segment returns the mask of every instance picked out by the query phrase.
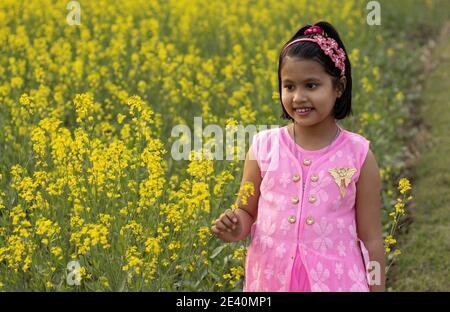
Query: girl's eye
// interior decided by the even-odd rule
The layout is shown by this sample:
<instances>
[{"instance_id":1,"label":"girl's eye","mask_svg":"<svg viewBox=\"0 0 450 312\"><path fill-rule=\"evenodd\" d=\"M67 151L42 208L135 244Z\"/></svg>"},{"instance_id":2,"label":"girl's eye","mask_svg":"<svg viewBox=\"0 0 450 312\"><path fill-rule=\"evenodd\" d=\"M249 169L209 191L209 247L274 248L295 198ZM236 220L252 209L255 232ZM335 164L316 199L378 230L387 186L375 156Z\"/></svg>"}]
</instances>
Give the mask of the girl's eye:
<instances>
[{"instance_id":1,"label":"girl's eye","mask_svg":"<svg viewBox=\"0 0 450 312\"><path fill-rule=\"evenodd\" d=\"M294 90L294 86L292 85L286 85L288 86L284 87L290 91Z\"/></svg>"},{"instance_id":2,"label":"girl's eye","mask_svg":"<svg viewBox=\"0 0 450 312\"><path fill-rule=\"evenodd\" d=\"M316 83L307 83L306 86L308 89L313 89L317 87L319 85ZM285 87L286 89L291 90L292 85L285 85Z\"/></svg>"}]
</instances>

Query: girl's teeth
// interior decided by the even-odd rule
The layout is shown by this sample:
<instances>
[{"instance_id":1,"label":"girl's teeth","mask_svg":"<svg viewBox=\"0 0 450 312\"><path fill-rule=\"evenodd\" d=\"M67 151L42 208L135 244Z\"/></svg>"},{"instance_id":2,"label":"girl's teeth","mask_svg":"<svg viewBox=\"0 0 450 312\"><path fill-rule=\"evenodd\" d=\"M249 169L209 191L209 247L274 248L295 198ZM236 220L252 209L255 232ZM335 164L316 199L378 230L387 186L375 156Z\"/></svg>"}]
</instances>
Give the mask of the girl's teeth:
<instances>
[{"instance_id":1,"label":"girl's teeth","mask_svg":"<svg viewBox=\"0 0 450 312\"><path fill-rule=\"evenodd\" d=\"M298 109L295 111L302 113L307 112L311 110L311 108L306 108L304 109Z\"/></svg>"}]
</instances>

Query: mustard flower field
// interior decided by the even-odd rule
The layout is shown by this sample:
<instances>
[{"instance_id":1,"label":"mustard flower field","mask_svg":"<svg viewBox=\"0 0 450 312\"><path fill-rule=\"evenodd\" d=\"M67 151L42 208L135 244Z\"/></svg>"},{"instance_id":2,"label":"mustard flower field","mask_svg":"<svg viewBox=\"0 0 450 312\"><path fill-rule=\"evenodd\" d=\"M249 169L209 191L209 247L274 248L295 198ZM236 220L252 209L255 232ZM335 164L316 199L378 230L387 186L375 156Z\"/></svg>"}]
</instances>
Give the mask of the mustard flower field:
<instances>
[{"instance_id":1,"label":"mustard flower field","mask_svg":"<svg viewBox=\"0 0 450 312\"><path fill-rule=\"evenodd\" d=\"M414 200L410 194L412 186L403 168L409 132L406 127L411 102L419 95L414 90L415 76L422 68L419 45L438 28L445 1L380 1L382 12L381 25L368 26L366 1L248 0L225 0L221 1L183 0L78 1L81 14L79 26L68 22L68 1L29 1L1 0L0 5L0 291L242 291L247 241L227 245L212 235L210 228L217 217L235 202L241 179L243 160L211 160L204 157L176 160L171 156L172 145L178 138L170 134L175 125L193 126L195 116L202 117L203 126L216 124L228 129L241 125L287 125L280 115L277 74L278 56L283 44L303 25L325 20L337 26L351 59L353 76L353 116L343 121L343 126L368 138L379 165L382 178L383 231L389 268L402 254L396 246L398 231L409 203ZM211 139L204 135L203 144Z\"/></svg>"}]
</instances>

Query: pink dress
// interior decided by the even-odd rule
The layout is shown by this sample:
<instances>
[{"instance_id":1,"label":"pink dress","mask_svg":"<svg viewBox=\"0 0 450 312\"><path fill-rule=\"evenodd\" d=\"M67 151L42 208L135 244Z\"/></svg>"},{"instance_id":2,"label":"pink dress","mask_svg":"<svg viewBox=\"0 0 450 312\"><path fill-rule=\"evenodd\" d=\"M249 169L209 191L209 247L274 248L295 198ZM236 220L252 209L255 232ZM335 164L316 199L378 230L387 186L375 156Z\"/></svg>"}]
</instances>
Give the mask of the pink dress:
<instances>
[{"instance_id":1,"label":"pink dress","mask_svg":"<svg viewBox=\"0 0 450 312\"><path fill-rule=\"evenodd\" d=\"M286 126L278 128L261 131L253 137L251 149L261 171L260 196L258 202L258 216L251 228L251 238L245 261L245 274L244 291L264 292L269 291L369 291L366 269L370 260L368 252L363 243L358 237L355 214L356 184L369 148L369 141L360 135L341 128L341 133L328 148L307 153L293 141ZM344 187L341 174L345 174L346 182Z\"/></svg>"},{"instance_id":2,"label":"pink dress","mask_svg":"<svg viewBox=\"0 0 450 312\"><path fill-rule=\"evenodd\" d=\"M300 252L300 244L298 249L297 247L296 255L294 260L293 271L291 280L290 291L293 292L310 292L311 290L308 279L308 275L306 270L304 266L301 261ZM321 149L312 151L304 149L299 145L294 143L295 141L289 136L289 132L282 133L290 137L285 138L289 145L295 156L299 156L310 159L312 161L314 161L331 147L337 137L333 141L330 146L327 146ZM302 166L302 176L307 177L309 170L310 166ZM289 140L292 139L292 142Z\"/></svg>"}]
</instances>

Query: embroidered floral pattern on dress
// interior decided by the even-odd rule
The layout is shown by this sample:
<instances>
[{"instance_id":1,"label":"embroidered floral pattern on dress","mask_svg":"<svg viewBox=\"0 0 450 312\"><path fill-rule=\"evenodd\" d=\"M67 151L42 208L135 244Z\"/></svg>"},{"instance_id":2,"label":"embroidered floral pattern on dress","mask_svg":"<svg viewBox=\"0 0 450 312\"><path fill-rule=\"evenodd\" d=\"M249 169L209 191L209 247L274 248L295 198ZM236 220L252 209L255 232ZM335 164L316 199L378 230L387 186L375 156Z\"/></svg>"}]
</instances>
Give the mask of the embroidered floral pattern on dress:
<instances>
[{"instance_id":1,"label":"embroidered floral pattern on dress","mask_svg":"<svg viewBox=\"0 0 450 312\"><path fill-rule=\"evenodd\" d=\"M343 267L342 263L338 262L335 265L335 273L337 277L340 280L341 279L343 274L344 274Z\"/></svg>"},{"instance_id":2,"label":"embroidered floral pattern on dress","mask_svg":"<svg viewBox=\"0 0 450 312\"><path fill-rule=\"evenodd\" d=\"M291 182L290 177L291 176L287 173L283 173L279 180L280 185L282 185L285 189L287 185Z\"/></svg>"},{"instance_id":3,"label":"embroidered floral pattern on dress","mask_svg":"<svg viewBox=\"0 0 450 312\"><path fill-rule=\"evenodd\" d=\"M345 223L343 219L342 218L338 218L337 221L337 228L340 234L342 234L345 229Z\"/></svg>"},{"instance_id":4,"label":"embroidered floral pattern on dress","mask_svg":"<svg viewBox=\"0 0 450 312\"><path fill-rule=\"evenodd\" d=\"M322 218L320 222L321 223L315 223L313 227L314 232L319 236L313 241L313 248L320 251L324 255L330 247L331 248L333 244L333 241L329 238L329 234L332 232L333 228L332 224L327 222L326 218Z\"/></svg>"},{"instance_id":5,"label":"embroidered floral pattern on dress","mask_svg":"<svg viewBox=\"0 0 450 312\"><path fill-rule=\"evenodd\" d=\"M341 150L339 150L330 157L330 162L334 162L337 158L342 158L344 154L343 153Z\"/></svg>"},{"instance_id":6,"label":"embroidered floral pattern on dress","mask_svg":"<svg viewBox=\"0 0 450 312\"><path fill-rule=\"evenodd\" d=\"M329 270L323 267L322 263L318 261L316 268L312 268L311 271L311 275L310 275L313 282L313 284L311 288L313 292L319 292L330 291L328 287L325 282L327 281L330 275Z\"/></svg>"},{"instance_id":7,"label":"embroidered floral pattern on dress","mask_svg":"<svg viewBox=\"0 0 450 312\"><path fill-rule=\"evenodd\" d=\"M361 271L355 263L352 268L348 273L349 278L354 282L350 290L350 291L354 292L358 292L367 291L366 283L366 279L365 272Z\"/></svg>"},{"instance_id":8,"label":"embroidered floral pattern on dress","mask_svg":"<svg viewBox=\"0 0 450 312\"><path fill-rule=\"evenodd\" d=\"M337 244L337 248L339 256L344 257L346 256L346 248L343 241L339 241L338 246Z\"/></svg>"},{"instance_id":9,"label":"embroidered floral pattern on dress","mask_svg":"<svg viewBox=\"0 0 450 312\"><path fill-rule=\"evenodd\" d=\"M357 244L357 234L356 225L354 224L350 224L348 227L348 229L352 239L349 242L349 246L350 252L354 252L356 250Z\"/></svg>"},{"instance_id":10,"label":"embroidered floral pattern on dress","mask_svg":"<svg viewBox=\"0 0 450 312\"><path fill-rule=\"evenodd\" d=\"M260 287L260 268L258 263L255 263L252 269L253 278L253 282L249 285L250 290L253 291L258 291Z\"/></svg>"},{"instance_id":11,"label":"embroidered floral pattern on dress","mask_svg":"<svg viewBox=\"0 0 450 312\"><path fill-rule=\"evenodd\" d=\"M327 192L326 193L326 189L332 182L332 181L331 177L326 174L324 170L321 170L318 175L318 182L311 182L312 189L311 190L311 194L315 194L316 198L317 198L315 203L313 204L319 205L323 202L327 202L329 198L329 196Z\"/></svg>"},{"instance_id":12,"label":"embroidered floral pattern on dress","mask_svg":"<svg viewBox=\"0 0 450 312\"><path fill-rule=\"evenodd\" d=\"M272 222L272 218L270 216L265 220L261 220L260 225L261 232L260 239L260 245L262 249L263 253L267 248L272 248L273 246L273 239L271 235L273 235L276 229L276 225Z\"/></svg>"},{"instance_id":13,"label":"embroidered floral pattern on dress","mask_svg":"<svg viewBox=\"0 0 450 312\"><path fill-rule=\"evenodd\" d=\"M275 197L275 196L274 192L270 191L274 188L275 184L275 178L271 177L266 180L262 182L260 188L261 196L267 200L269 202L273 202Z\"/></svg>"},{"instance_id":14,"label":"embroidered floral pattern on dress","mask_svg":"<svg viewBox=\"0 0 450 312\"><path fill-rule=\"evenodd\" d=\"M280 226L280 230L283 235L286 236L291 229L292 229L292 225L289 223L287 219L283 219L281 222Z\"/></svg>"},{"instance_id":15,"label":"embroidered floral pattern on dress","mask_svg":"<svg viewBox=\"0 0 450 312\"><path fill-rule=\"evenodd\" d=\"M344 209L348 209L350 210L354 209L355 194L355 193L352 187L343 199L340 197L336 199L330 204L330 210L332 211L336 211Z\"/></svg>"},{"instance_id":16,"label":"embroidered floral pattern on dress","mask_svg":"<svg viewBox=\"0 0 450 312\"><path fill-rule=\"evenodd\" d=\"M268 264L265 270L264 269L264 273L266 280L270 280L274 274L273 266L274 268L273 264Z\"/></svg>"},{"instance_id":17,"label":"embroidered floral pattern on dress","mask_svg":"<svg viewBox=\"0 0 450 312\"><path fill-rule=\"evenodd\" d=\"M282 285L287 285L287 276L288 276L287 272L289 269L288 267L285 272L282 273L277 275L278 282ZM284 291L286 290L285 287L282 287L282 288L278 290L280 291ZM287 289L287 286L286 287Z\"/></svg>"},{"instance_id":18,"label":"embroidered floral pattern on dress","mask_svg":"<svg viewBox=\"0 0 450 312\"><path fill-rule=\"evenodd\" d=\"M286 205L287 197L283 195L279 195L272 201L274 201L276 205L276 209L279 211L283 211L289 208L290 207Z\"/></svg>"},{"instance_id":19,"label":"embroidered floral pattern on dress","mask_svg":"<svg viewBox=\"0 0 450 312\"><path fill-rule=\"evenodd\" d=\"M271 191L268 191L264 192L264 196L262 191L261 193L261 196L265 198L267 202L273 202L275 197L275 194Z\"/></svg>"},{"instance_id":20,"label":"embroidered floral pattern on dress","mask_svg":"<svg viewBox=\"0 0 450 312\"><path fill-rule=\"evenodd\" d=\"M275 254L275 256L278 258L283 258L285 253L286 253L287 250L284 243L281 244L276 247Z\"/></svg>"},{"instance_id":21,"label":"embroidered floral pattern on dress","mask_svg":"<svg viewBox=\"0 0 450 312\"><path fill-rule=\"evenodd\" d=\"M356 239L357 237L357 233L356 224L353 223L348 226L348 230L352 238Z\"/></svg>"},{"instance_id":22,"label":"embroidered floral pattern on dress","mask_svg":"<svg viewBox=\"0 0 450 312\"><path fill-rule=\"evenodd\" d=\"M351 164L355 164L356 162L356 160L354 156L352 155L347 155L347 162Z\"/></svg>"}]
</instances>

